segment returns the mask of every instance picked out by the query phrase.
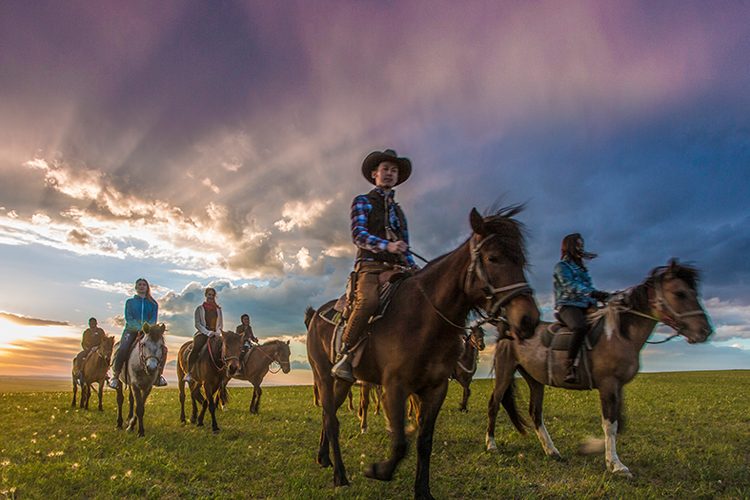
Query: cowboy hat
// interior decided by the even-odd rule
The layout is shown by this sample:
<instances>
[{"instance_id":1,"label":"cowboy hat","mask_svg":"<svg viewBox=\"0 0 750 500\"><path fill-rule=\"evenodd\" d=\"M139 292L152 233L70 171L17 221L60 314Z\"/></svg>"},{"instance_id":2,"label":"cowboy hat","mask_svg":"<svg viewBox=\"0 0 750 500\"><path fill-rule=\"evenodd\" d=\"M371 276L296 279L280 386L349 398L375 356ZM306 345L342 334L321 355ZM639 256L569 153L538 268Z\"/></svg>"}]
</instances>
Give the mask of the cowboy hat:
<instances>
[{"instance_id":1,"label":"cowboy hat","mask_svg":"<svg viewBox=\"0 0 750 500\"><path fill-rule=\"evenodd\" d=\"M412 168L411 161L405 157L398 157L396 151L392 149L387 149L384 151L375 151L369 154L364 160L362 166L362 171L363 175L370 183L375 184L372 174L382 162L390 162L395 164L399 167L398 174L398 179L395 185L401 184L407 180L411 174Z\"/></svg>"}]
</instances>

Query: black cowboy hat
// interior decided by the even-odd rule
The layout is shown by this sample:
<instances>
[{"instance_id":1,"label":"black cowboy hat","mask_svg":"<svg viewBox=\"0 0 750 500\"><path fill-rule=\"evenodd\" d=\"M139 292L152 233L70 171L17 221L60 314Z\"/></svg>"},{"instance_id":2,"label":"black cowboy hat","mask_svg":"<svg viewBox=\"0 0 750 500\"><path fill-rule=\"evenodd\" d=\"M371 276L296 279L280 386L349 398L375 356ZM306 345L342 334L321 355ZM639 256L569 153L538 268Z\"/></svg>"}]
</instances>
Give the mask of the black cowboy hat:
<instances>
[{"instance_id":1,"label":"black cowboy hat","mask_svg":"<svg viewBox=\"0 0 750 500\"><path fill-rule=\"evenodd\" d=\"M362 171L363 175L370 183L375 184L372 173L383 162L390 162L396 164L399 168L398 175L398 179L395 185L401 184L407 180L411 174L412 168L411 161L405 157L398 157L396 151L392 149L387 149L384 151L375 151L369 154L364 160L362 166Z\"/></svg>"}]
</instances>

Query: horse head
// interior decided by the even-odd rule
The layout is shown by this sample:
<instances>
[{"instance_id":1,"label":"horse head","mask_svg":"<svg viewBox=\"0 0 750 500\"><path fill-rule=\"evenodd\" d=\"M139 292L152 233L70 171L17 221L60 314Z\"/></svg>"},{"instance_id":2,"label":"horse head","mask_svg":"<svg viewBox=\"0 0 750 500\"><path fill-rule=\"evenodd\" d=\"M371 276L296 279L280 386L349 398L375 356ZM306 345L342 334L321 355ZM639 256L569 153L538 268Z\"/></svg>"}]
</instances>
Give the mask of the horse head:
<instances>
[{"instance_id":1,"label":"horse head","mask_svg":"<svg viewBox=\"0 0 750 500\"><path fill-rule=\"evenodd\" d=\"M473 326L470 330L470 337L469 335L470 341L476 346L477 350L481 351L485 349L486 345L484 339L485 333L481 326Z\"/></svg>"},{"instance_id":2,"label":"horse head","mask_svg":"<svg viewBox=\"0 0 750 500\"><path fill-rule=\"evenodd\" d=\"M103 358L110 361L115 341L115 336L106 336L106 334L100 345L97 352Z\"/></svg>"},{"instance_id":3,"label":"horse head","mask_svg":"<svg viewBox=\"0 0 750 500\"><path fill-rule=\"evenodd\" d=\"M141 338L139 347L140 351L141 364L146 371L150 374L154 374L158 371L163 353L164 345L164 333L166 329L165 324L152 324L144 323L142 329L144 336Z\"/></svg>"},{"instance_id":4,"label":"horse head","mask_svg":"<svg viewBox=\"0 0 750 500\"><path fill-rule=\"evenodd\" d=\"M471 255L471 262L466 274L465 292L486 311L490 322L495 322L504 317L510 325L511 334L520 341L532 337L541 317L533 295L533 291L526 280L525 269L527 262L526 246L523 223L511 218L524 209L522 205L503 208L486 217L482 217L475 208L470 215L470 222L473 232L469 242Z\"/></svg>"},{"instance_id":5,"label":"horse head","mask_svg":"<svg viewBox=\"0 0 750 500\"><path fill-rule=\"evenodd\" d=\"M288 374L291 370L290 361L290 356L291 352L290 348L289 341L285 342L278 340L280 341L276 341L277 345L277 350L276 354L275 359L279 364L284 374Z\"/></svg>"},{"instance_id":6,"label":"horse head","mask_svg":"<svg viewBox=\"0 0 750 500\"><path fill-rule=\"evenodd\" d=\"M229 375L233 376L240 370L241 366L240 357L243 344L243 335L235 332L222 330L222 359Z\"/></svg>"},{"instance_id":7,"label":"horse head","mask_svg":"<svg viewBox=\"0 0 750 500\"><path fill-rule=\"evenodd\" d=\"M677 259L671 259L666 266L658 267L651 271L647 284L650 282L649 295L649 305L654 316L665 324L671 327L679 334L685 337L690 344L705 342L713 332L707 315L698 298L698 283L700 279L700 272L694 267L679 263Z\"/></svg>"}]
</instances>

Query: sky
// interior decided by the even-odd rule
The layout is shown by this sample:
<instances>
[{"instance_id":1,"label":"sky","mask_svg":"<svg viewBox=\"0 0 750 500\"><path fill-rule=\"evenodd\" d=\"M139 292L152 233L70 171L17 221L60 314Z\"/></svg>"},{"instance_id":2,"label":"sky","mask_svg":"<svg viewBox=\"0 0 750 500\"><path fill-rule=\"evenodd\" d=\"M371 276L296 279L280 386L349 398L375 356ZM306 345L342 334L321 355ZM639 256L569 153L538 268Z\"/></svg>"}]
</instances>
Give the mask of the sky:
<instances>
[{"instance_id":1,"label":"sky","mask_svg":"<svg viewBox=\"0 0 750 500\"><path fill-rule=\"evenodd\" d=\"M359 168L369 152L392 148L413 161L413 176L395 194L407 216L413 250L430 259L455 249L470 235L469 212L503 204L527 203L519 218L529 231L529 278L545 320L553 317L552 272L563 236L578 231L598 257L588 265L596 288L614 292L640 283L652 269L675 257L702 269L701 297L716 331L707 344L688 346L683 338L643 349L642 372L750 368L750 6L747 2L523 1L289 1L143 2L10 0L0 3L0 274L0 375L68 376L90 316L110 334L121 335L124 305L138 277L146 277L159 304L159 319L167 324L170 353L167 377L174 380L174 355L194 333L193 314L206 286L216 287L229 329L247 312L260 340L283 339L292 342L292 373L270 375L266 383L312 383L305 347L304 310L342 294L356 253L349 232L349 208L353 197L370 189ZM477 376L487 376L494 346L490 341ZM663 339L670 330L660 325L653 339Z\"/></svg>"}]
</instances>

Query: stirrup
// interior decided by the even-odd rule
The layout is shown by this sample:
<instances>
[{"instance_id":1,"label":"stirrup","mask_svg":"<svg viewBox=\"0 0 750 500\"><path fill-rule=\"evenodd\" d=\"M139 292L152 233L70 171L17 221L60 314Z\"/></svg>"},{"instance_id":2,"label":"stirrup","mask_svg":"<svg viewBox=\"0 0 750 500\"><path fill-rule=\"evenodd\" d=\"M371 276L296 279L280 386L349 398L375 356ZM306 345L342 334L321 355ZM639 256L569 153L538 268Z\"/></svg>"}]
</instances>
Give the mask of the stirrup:
<instances>
[{"instance_id":1,"label":"stirrup","mask_svg":"<svg viewBox=\"0 0 750 500\"><path fill-rule=\"evenodd\" d=\"M345 351L337 355L339 356L336 363L333 366L331 370L331 375L342 380L353 383L357 380L353 376L351 364L348 361L348 353Z\"/></svg>"},{"instance_id":2,"label":"stirrup","mask_svg":"<svg viewBox=\"0 0 750 500\"><path fill-rule=\"evenodd\" d=\"M194 380L189 372L187 372L186 374L185 372L184 382L190 383L194 381Z\"/></svg>"},{"instance_id":3,"label":"stirrup","mask_svg":"<svg viewBox=\"0 0 750 500\"><path fill-rule=\"evenodd\" d=\"M577 370L577 366L570 364L568 368L565 376L563 381L570 384L574 384L579 382Z\"/></svg>"}]
</instances>

